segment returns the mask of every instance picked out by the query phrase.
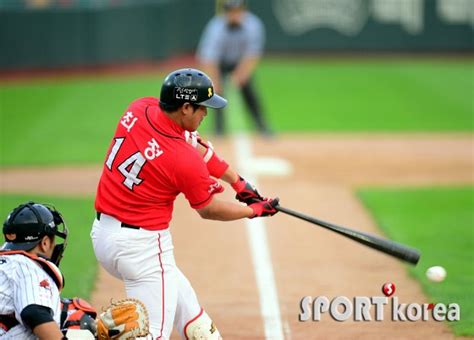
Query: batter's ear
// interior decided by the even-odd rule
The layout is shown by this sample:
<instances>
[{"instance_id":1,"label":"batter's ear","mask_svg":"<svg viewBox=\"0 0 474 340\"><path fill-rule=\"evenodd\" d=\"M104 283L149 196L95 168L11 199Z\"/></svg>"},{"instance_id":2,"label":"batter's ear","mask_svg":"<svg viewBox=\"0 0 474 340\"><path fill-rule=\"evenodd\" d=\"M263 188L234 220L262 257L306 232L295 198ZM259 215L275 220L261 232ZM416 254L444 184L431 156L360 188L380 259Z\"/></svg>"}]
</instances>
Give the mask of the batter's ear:
<instances>
[{"instance_id":1,"label":"batter's ear","mask_svg":"<svg viewBox=\"0 0 474 340\"><path fill-rule=\"evenodd\" d=\"M185 115L189 114L192 114L194 111L192 104L191 104L187 102L186 102L182 105L181 109L182 111Z\"/></svg>"}]
</instances>

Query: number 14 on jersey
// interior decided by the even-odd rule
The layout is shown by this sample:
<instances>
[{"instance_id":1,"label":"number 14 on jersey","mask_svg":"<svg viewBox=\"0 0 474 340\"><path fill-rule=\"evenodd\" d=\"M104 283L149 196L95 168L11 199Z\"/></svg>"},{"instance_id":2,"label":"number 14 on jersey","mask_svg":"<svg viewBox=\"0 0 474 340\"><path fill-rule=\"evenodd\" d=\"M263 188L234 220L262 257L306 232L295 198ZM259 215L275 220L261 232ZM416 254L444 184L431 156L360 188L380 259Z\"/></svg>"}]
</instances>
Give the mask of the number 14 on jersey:
<instances>
[{"instance_id":1,"label":"number 14 on jersey","mask_svg":"<svg viewBox=\"0 0 474 340\"><path fill-rule=\"evenodd\" d=\"M160 147L156 140L153 138L148 143L149 147L144 150L145 158L140 151L135 152L122 162L117 168L125 178L123 183L128 189L133 190L134 185L138 185L142 183L143 179L139 178L139 174L147 159L152 160L162 155L163 151ZM114 161L126 137L121 137L119 138L115 138L115 142L111 149L111 151L105 163L108 169L112 171Z\"/></svg>"}]
</instances>

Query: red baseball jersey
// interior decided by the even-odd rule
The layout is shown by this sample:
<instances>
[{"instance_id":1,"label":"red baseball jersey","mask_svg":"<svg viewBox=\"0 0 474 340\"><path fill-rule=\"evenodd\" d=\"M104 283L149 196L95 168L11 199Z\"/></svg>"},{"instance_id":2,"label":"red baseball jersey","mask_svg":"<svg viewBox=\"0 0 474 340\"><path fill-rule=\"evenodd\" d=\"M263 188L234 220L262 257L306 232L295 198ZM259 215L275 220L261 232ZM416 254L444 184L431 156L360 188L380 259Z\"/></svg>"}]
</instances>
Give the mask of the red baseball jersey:
<instances>
[{"instance_id":1,"label":"red baseball jersey","mask_svg":"<svg viewBox=\"0 0 474 340\"><path fill-rule=\"evenodd\" d=\"M210 176L204 160L195 148L186 142L184 135L185 130L168 117L160 108L156 98L146 97L132 102L119 122L113 139L108 151L96 194L95 207L97 211L113 216L122 222L152 230L167 229L172 216L174 200L180 193L184 194L193 209L201 209L211 202L212 195L223 190L220 184Z\"/></svg>"}]
</instances>

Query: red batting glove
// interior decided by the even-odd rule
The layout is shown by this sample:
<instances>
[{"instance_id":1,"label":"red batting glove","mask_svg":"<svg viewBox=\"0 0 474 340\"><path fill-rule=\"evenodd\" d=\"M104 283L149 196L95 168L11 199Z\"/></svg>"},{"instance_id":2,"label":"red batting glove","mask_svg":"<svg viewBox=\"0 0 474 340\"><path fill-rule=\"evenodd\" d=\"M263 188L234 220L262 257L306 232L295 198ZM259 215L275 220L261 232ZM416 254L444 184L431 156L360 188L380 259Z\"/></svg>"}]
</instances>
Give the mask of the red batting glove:
<instances>
[{"instance_id":1,"label":"red batting glove","mask_svg":"<svg viewBox=\"0 0 474 340\"><path fill-rule=\"evenodd\" d=\"M264 200L264 198L262 197L254 186L241 177L239 175L239 179L235 183L231 184L232 187L237 193L235 197L238 201L242 202L248 205Z\"/></svg>"},{"instance_id":2,"label":"red batting glove","mask_svg":"<svg viewBox=\"0 0 474 340\"><path fill-rule=\"evenodd\" d=\"M277 208L276 210L276 206L278 206L279 202L279 198L273 198L275 199L268 198L266 198L261 201L251 204L248 206L254 211L254 215L251 218L257 217L272 216L278 212Z\"/></svg>"}]
</instances>

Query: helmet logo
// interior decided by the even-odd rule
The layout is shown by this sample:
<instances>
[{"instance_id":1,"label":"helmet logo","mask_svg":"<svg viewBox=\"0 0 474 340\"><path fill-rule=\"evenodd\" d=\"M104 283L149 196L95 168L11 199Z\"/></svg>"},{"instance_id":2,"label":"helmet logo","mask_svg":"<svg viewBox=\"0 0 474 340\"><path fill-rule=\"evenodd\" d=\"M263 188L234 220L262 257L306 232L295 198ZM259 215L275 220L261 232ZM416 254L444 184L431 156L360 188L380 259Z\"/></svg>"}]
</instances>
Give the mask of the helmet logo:
<instances>
[{"instance_id":1,"label":"helmet logo","mask_svg":"<svg viewBox=\"0 0 474 340\"><path fill-rule=\"evenodd\" d=\"M208 97L212 97L213 94L212 89L210 86L208 89Z\"/></svg>"},{"instance_id":2,"label":"helmet logo","mask_svg":"<svg viewBox=\"0 0 474 340\"><path fill-rule=\"evenodd\" d=\"M14 241L16 238L16 234L5 234L5 238L9 241Z\"/></svg>"},{"instance_id":3,"label":"helmet logo","mask_svg":"<svg viewBox=\"0 0 474 340\"><path fill-rule=\"evenodd\" d=\"M198 89L194 88L190 88L178 87L174 89L174 98L178 100L181 100L190 101L194 102L198 100Z\"/></svg>"}]
</instances>

